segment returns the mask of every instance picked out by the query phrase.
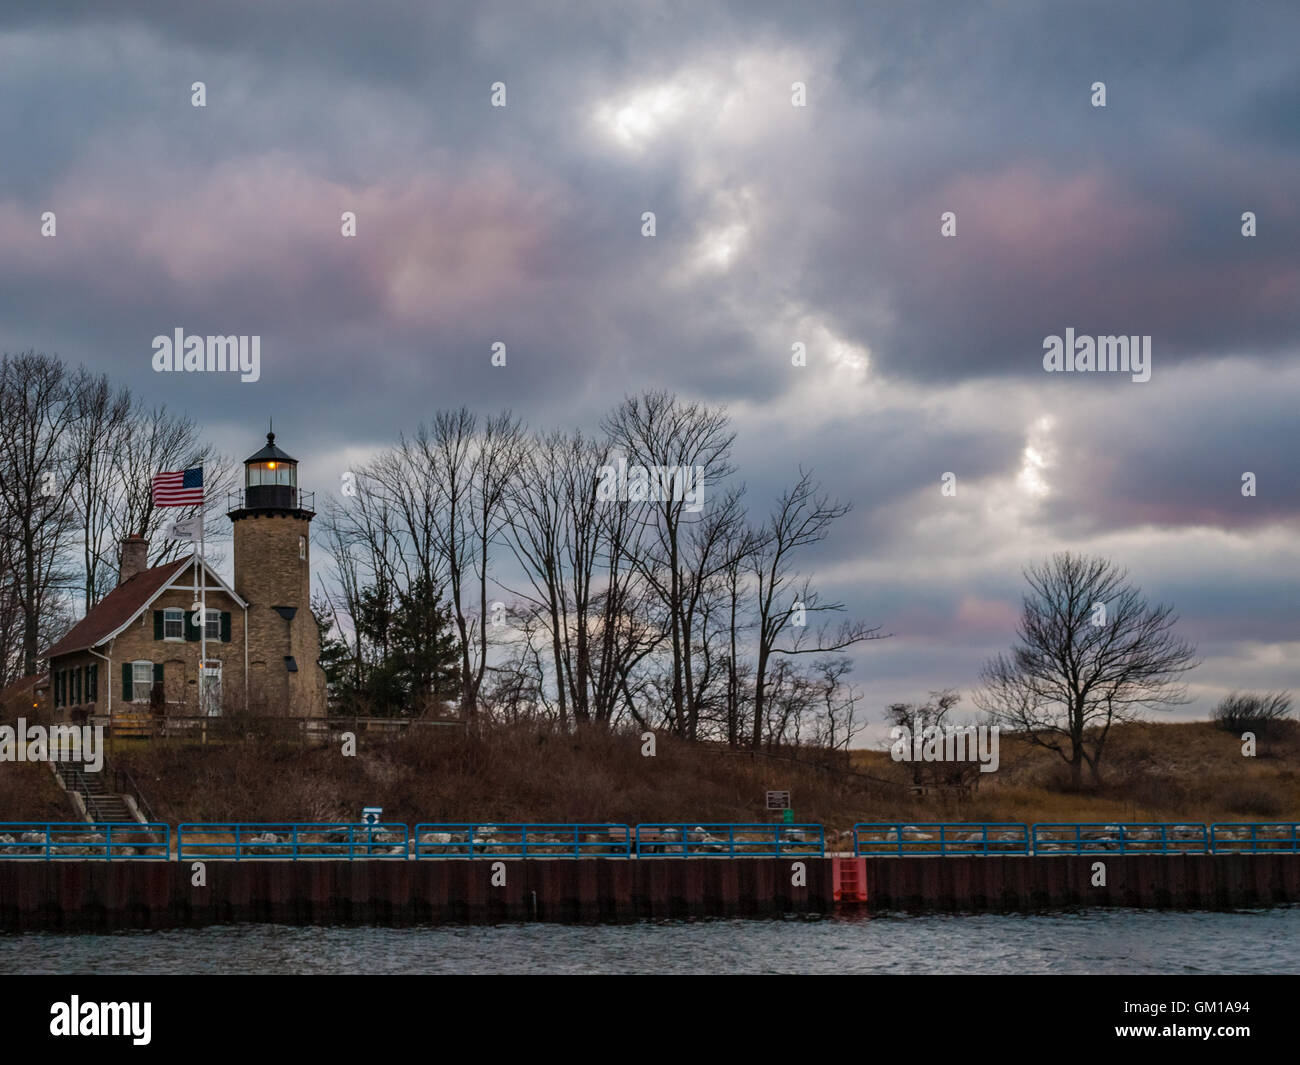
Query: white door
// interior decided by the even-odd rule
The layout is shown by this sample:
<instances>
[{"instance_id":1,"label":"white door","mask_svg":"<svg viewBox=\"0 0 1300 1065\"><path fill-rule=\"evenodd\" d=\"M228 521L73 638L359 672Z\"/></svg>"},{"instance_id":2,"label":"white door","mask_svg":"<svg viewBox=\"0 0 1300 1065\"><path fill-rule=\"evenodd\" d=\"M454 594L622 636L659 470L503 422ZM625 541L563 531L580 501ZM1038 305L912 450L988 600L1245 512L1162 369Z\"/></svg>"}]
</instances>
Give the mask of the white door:
<instances>
[{"instance_id":1,"label":"white door","mask_svg":"<svg viewBox=\"0 0 1300 1065\"><path fill-rule=\"evenodd\" d=\"M209 660L204 663L202 671L201 713L205 716L221 716L221 660Z\"/></svg>"}]
</instances>

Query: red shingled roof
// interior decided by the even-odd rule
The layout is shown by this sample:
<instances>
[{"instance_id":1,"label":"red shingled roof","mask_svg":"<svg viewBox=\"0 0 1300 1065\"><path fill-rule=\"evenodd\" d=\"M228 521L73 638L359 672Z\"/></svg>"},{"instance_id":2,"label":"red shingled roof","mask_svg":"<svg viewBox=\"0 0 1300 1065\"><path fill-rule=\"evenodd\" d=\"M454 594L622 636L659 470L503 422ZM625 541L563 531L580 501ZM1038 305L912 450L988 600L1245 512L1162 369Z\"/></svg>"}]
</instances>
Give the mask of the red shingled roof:
<instances>
[{"instance_id":1,"label":"red shingled roof","mask_svg":"<svg viewBox=\"0 0 1300 1065\"><path fill-rule=\"evenodd\" d=\"M46 652L49 658L96 646L128 622L183 568L193 564L192 556L136 573L113 590L60 640Z\"/></svg>"}]
</instances>

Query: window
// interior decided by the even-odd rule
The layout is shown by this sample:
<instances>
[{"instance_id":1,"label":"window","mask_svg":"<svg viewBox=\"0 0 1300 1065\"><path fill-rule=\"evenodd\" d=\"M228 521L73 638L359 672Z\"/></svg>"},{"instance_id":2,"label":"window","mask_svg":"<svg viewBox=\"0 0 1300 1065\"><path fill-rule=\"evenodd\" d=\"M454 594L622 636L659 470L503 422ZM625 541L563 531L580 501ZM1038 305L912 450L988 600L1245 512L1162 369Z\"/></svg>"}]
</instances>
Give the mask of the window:
<instances>
[{"instance_id":1,"label":"window","mask_svg":"<svg viewBox=\"0 0 1300 1065\"><path fill-rule=\"evenodd\" d=\"M97 664L92 664L87 667L86 678L86 702L93 703L97 701Z\"/></svg>"},{"instance_id":2,"label":"window","mask_svg":"<svg viewBox=\"0 0 1300 1065\"><path fill-rule=\"evenodd\" d=\"M164 610L163 633L165 640L184 640L184 610L177 608L169 608Z\"/></svg>"},{"instance_id":3,"label":"window","mask_svg":"<svg viewBox=\"0 0 1300 1065\"><path fill-rule=\"evenodd\" d=\"M82 702L81 693L81 674L82 670L79 666L72 671L72 694L71 705L78 705Z\"/></svg>"},{"instance_id":4,"label":"window","mask_svg":"<svg viewBox=\"0 0 1300 1065\"><path fill-rule=\"evenodd\" d=\"M300 560L306 560L307 556L307 540L305 536L299 536L299 552Z\"/></svg>"},{"instance_id":5,"label":"window","mask_svg":"<svg viewBox=\"0 0 1300 1065\"><path fill-rule=\"evenodd\" d=\"M132 702L149 702L154 676L154 666L152 662L146 661L134 661L132 665Z\"/></svg>"},{"instance_id":6,"label":"window","mask_svg":"<svg viewBox=\"0 0 1300 1065\"><path fill-rule=\"evenodd\" d=\"M205 636L207 640L221 640L221 611L210 609L205 612Z\"/></svg>"},{"instance_id":7,"label":"window","mask_svg":"<svg viewBox=\"0 0 1300 1065\"><path fill-rule=\"evenodd\" d=\"M63 681L64 675L63 671L57 671L54 675L53 679L54 697L54 704L56 708L63 706Z\"/></svg>"},{"instance_id":8,"label":"window","mask_svg":"<svg viewBox=\"0 0 1300 1065\"><path fill-rule=\"evenodd\" d=\"M247 468L246 481L246 487L251 487L267 485L277 485L296 486L296 469L292 464L278 461L249 464Z\"/></svg>"}]
</instances>

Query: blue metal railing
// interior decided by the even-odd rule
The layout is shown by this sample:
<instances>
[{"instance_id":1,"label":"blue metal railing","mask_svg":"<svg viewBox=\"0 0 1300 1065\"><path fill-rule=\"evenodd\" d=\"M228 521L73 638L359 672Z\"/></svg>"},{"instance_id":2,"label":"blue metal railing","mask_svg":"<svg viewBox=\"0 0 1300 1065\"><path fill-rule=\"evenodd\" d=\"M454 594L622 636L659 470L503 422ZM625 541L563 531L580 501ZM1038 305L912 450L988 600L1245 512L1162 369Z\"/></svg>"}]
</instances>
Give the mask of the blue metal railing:
<instances>
[{"instance_id":1,"label":"blue metal railing","mask_svg":"<svg viewBox=\"0 0 1300 1065\"><path fill-rule=\"evenodd\" d=\"M636 825L636 852L638 856L665 856L688 857L713 856L738 857L783 857L789 855L812 857L825 856L823 826L811 824L683 824L651 823Z\"/></svg>"},{"instance_id":2,"label":"blue metal railing","mask_svg":"<svg viewBox=\"0 0 1300 1065\"><path fill-rule=\"evenodd\" d=\"M186 823L176 827L177 859L319 859L481 857L825 857L825 829L816 824L646 823L635 825L604 823L559 824L421 823L412 836L405 824L281 823ZM1300 823L1054 823L858 823L853 830L853 854L858 857L1030 855L1300 853ZM163 823L20 823L0 823L0 859L165 859L170 856L171 828Z\"/></svg>"},{"instance_id":3,"label":"blue metal railing","mask_svg":"<svg viewBox=\"0 0 1300 1065\"><path fill-rule=\"evenodd\" d=\"M1089 824L1085 823L1040 823L1032 826L1033 846L1035 855L1113 853L1126 854L1162 854L1205 853L1208 849L1208 829L1204 824L1168 823Z\"/></svg>"},{"instance_id":4,"label":"blue metal railing","mask_svg":"<svg viewBox=\"0 0 1300 1065\"><path fill-rule=\"evenodd\" d=\"M177 860L200 859L313 859L408 858L408 827L403 824L362 825L335 823L225 823L211 824L189 823L177 827Z\"/></svg>"},{"instance_id":5,"label":"blue metal railing","mask_svg":"<svg viewBox=\"0 0 1300 1065\"><path fill-rule=\"evenodd\" d=\"M1300 823L1216 823L1210 827L1210 845L1213 853L1293 853L1300 849Z\"/></svg>"},{"instance_id":6,"label":"blue metal railing","mask_svg":"<svg viewBox=\"0 0 1300 1065\"><path fill-rule=\"evenodd\" d=\"M416 858L450 858L629 857L631 853L631 829L625 824L599 823L562 824L446 823L428 823L416 825L413 841L413 853Z\"/></svg>"},{"instance_id":7,"label":"blue metal railing","mask_svg":"<svg viewBox=\"0 0 1300 1065\"><path fill-rule=\"evenodd\" d=\"M0 859L32 859L167 860L170 856L170 829L168 825L157 823L0 823Z\"/></svg>"},{"instance_id":8,"label":"blue metal railing","mask_svg":"<svg viewBox=\"0 0 1300 1065\"><path fill-rule=\"evenodd\" d=\"M861 823L854 826L854 856L955 855L1025 855L1030 853L1030 839L1028 826L1016 823Z\"/></svg>"}]
</instances>

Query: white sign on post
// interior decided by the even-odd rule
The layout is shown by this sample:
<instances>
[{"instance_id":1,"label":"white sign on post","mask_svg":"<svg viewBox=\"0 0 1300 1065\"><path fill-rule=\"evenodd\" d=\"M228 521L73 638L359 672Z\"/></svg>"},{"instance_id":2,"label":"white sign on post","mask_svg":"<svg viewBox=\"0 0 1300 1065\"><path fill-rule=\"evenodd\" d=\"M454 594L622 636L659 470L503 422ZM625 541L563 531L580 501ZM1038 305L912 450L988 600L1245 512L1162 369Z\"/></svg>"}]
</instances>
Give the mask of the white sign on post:
<instances>
[{"instance_id":1,"label":"white sign on post","mask_svg":"<svg viewBox=\"0 0 1300 1065\"><path fill-rule=\"evenodd\" d=\"M380 824L382 816L382 808L378 807L364 807L363 812L362 823L366 825L373 826Z\"/></svg>"},{"instance_id":2,"label":"white sign on post","mask_svg":"<svg viewBox=\"0 0 1300 1065\"><path fill-rule=\"evenodd\" d=\"M789 791L766 791L766 808L769 810L780 810L789 809L791 806L790 798L791 794Z\"/></svg>"}]
</instances>

